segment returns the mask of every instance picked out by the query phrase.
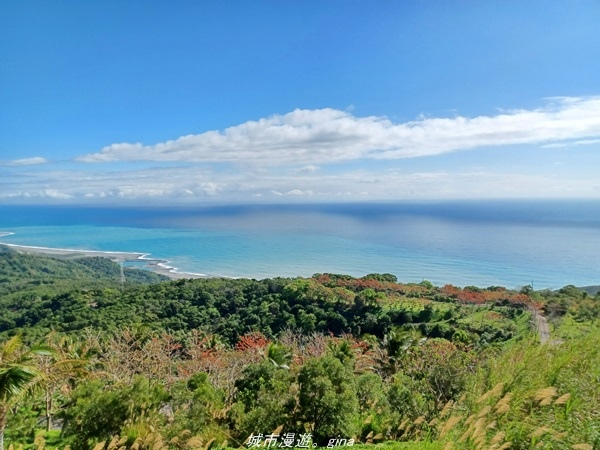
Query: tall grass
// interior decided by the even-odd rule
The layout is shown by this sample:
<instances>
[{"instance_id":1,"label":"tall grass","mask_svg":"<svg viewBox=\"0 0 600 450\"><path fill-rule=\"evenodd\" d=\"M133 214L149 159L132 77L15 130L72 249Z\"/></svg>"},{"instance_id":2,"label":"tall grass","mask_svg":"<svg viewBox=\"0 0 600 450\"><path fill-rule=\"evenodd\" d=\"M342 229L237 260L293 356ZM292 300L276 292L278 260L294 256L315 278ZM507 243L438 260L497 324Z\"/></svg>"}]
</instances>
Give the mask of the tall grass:
<instances>
[{"instance_id":1,"label":"tall grass","mask_svg":"<svg viewBox=\"0 0 600 450\"><path fill-rule=\"evenodd\" d=\"M444 450L457 449L550 449L554 450L569 449L600 450L600 333L593 334L556 345L538 345L537 340L531 339L516 343L488 362L471 379L465 395L453 406L446 419L440 422L438 429L440 440L444 442Z\"/></svg>"}]
</instances>

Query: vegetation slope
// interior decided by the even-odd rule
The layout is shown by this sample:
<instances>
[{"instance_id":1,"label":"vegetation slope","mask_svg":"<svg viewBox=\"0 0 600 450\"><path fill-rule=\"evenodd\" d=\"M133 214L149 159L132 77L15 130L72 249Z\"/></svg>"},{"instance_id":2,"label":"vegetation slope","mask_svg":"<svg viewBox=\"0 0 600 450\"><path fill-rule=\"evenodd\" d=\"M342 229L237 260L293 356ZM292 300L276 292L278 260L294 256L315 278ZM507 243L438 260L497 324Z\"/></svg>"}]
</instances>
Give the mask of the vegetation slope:
<instances>
[{"instance_id":1,"label":"vegetation slope","mask_svg":"<svg viewBox=\"0 0 600 450\"><path fill-rule=\"evenodd\" d=\"M371 274L362 278L322 273L307 279L209 279L162 281L142 270L127 270L127 285L120 285L120 266L101 258L62 260L3 250L0 254L0 421L5 410L5 435L8 445L81 449L174 449L252 446L340 446L363 443L373 448L456 449L513 448L600 449L599 298L569 285L558 291L509 290L496 286L486 288L401 284L391 274ZM532 308L546 315L552 327L552 340L541 346L530 322ZM2 397L15 368L24 369L32 377Z\"/></svg>"}]
</instances>

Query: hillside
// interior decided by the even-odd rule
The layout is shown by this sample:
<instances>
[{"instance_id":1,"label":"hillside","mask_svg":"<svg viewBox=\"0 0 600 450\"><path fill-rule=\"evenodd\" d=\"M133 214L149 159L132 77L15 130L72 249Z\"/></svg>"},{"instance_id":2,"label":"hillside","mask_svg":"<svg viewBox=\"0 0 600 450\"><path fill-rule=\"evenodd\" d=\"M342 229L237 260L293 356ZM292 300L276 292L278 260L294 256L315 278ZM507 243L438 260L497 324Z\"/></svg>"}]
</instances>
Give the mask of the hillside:
<instances>
[{"instance_id":1,"label":"hillside","mask_svg":"<svg viewBox=\"0 0 600 450\"><path fill-rule=\"evenodd\" d=\"M216 335L232 346L245 333L257 331L274 338L287 329L296 329L306 334L314 332L324 333L383 336L396 327L417 330L426 337L456 339L481 345L508 340L526 332L528 325L527 305L532 302L525 294L496 287L488 290L462 289L449 286L438 288L427 282L419 284L401 284L391 275L373 274L359 279L343 275L319 274L309 279L191 279L148 284L130 282L124 286L120 286L118 266L107 260L89 258L67 261L7 253L3 254L3 266L9 268L4 289L9 294L0 299L0 304L6 312L0 322L0 333L11 334L18 329L25 336L38 336L50 330L74 332L90 327L106 331L128 326L139 326L172 332L188 332L197 328ZM126 272L126 279L136 281L135 276L146 272L131 270Z\"/></svg>"},{"instance_id":2,"label":"hillside","mask_svg":"<svg viewBox=\"0 0 600 450\"><path fill-rule=\"evenodd\" d=\"M600 445L600 431L596 426L600 402L595 382L600 364L599 299L569 285L558 291L508 290L498 286L483 288L400 283L392 274L371 274L361 278L332 274L315 274L312 278L240 279L205 279L165 281L137 270L126 270L127 283L121 286L119 265L99 258L68 260L17 254L6 249L0 253L3 292L0 296L0 375L17 361L39 374L40 389L24 400L17 396L12 402L6 430L7 442L45 448L161 450L242 446L250 436L270 441L328 445L333 437L343 443L385 444L383 448L422 449L538 448L593 449ZM551 335L550 344L541 346L530 321L532 308L549 319ZM21 358L41 343L44 353Z\"/></svg>"},{"instance_id":3,"label":"hillside","mask_svg":"<svg viewBox=\"0 0 600 450\"><path fill-rule=\"evenodd\" d=\"M585 292L590 295L595 295L599 293L600 291L600 285L596 285L592 286L589 286L579 287L579 289Z\"/></svg>"},{"instance_id":4,"label":"hillside","mask_svg":"<svg viewBox=\"0 0 600 450\"><path fill-rule=\"evenodd\" d=\"M120 266L106 258L98 257L52 257L41 255L20 253L7 246L0 245L0 295L9 295L16 292L21 293L31 291L39 292L41 287L47 287L49 291L63 290L80 287L112 286L120 282ZM124 268L126 283L132 285L154 283L169 279L149 271Z\"/></svg>"}]
</instances>

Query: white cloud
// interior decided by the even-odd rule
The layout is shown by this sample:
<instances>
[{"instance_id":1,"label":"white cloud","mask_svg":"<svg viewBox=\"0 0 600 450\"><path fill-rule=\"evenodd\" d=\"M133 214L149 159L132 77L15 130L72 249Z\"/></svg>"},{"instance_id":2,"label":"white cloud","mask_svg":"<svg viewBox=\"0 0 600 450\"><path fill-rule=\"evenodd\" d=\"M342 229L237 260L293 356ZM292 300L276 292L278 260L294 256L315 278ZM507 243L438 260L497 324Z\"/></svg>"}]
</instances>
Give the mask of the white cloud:
<instances>
[{"instance_id":1,"label":"white cloud","mask_svg":"<svg viewBox=\"0 0 600 450\"><path fill-rule=\"evenodd\" d=\"M490 169L457 169L409 171L399 168L373 170L363 169L333 173L329 172L307 173L294 171L248 172L213 172L196 167L156 168L113 172L107 171L90 171L85 169L22 173L9 183L0 184L0 198L9 201L35 201L40 199L59 202L108 202L112 204L121 201L143 202L154 201L166 203L235 202L257 199L261 201L308 201L312 200L333 201L337 199L371 199L375 200L416 199L573 197L598 197L598 177L545 175L533 173L502 171Z\"/></svg>"},{"instance_id":2,"label":"white cloud","mask_svg":"<svg viewBox=\"0 0 600 450\"><path fill-rule=\"evenodd\" d=\"M306 174L310 174L314 173L319 170L319 167L318 167L314 165L308 165L301 167L299 170L299 172Z\"/></svg>"},{"instance_id":3,"label":"white cloud","mask_svg":"<svg viewBox=\"0 0 600 450\"><path fill-rule=\"evenodd\" d=\"M232 189L236 189L236 183L244 177L240 175L222 178L197 168L158 168L134 170L108 171L66 170L38 172L23 172L13 178L13 182L0 187L0 198L11 199L43 198L61 200L69 200L86 199L90 200L141 199L172 199L176 201L197 198L206 198L218 196L225 185Z\"/></svg>"},{"instance_id":4,"label":"white cloud","mask_svg":"<svg viewBox=\"0 0 600 450\"><path fill-rule=\"evenodd\" d=\"M32 157L30 158L26 158L8 161L2 162L0 160L0 165L11 166L22 166L35 165L46 164L49 162L46 158L40 157Z\"/></svg>"},{"instance_id":5,"label":"white cloud","mask_svg":"<svg viewBox=\"0 0 600 450\"><path fill-rule=\"evenodd\" d=\"M4 192L0 193L0 198L9 199L17 198L34 199L40 199L69 200L74 198L74 196L70 194L54 189L42 189L40 190L18 190L11 192Z\"/></svg>"},{"instance_id":6,"label":"white cloud","mask_svg":"<svg viewBox=\"0 0 600 450\"><path fill-rule=\"evenodd\" d=\"M293 189L291 190L286 192L282 192L275 190L273 190L270 192L276 196L313 196L314 194L311 190L307 190L305 191L298 189Z\"/></svg>"},{"instance_id":7,"label":"white cloud","mask_svg":"<svg viewBox=\"0 0 600 450\"><path fill-rule=\"evenodd\" d=\"M600 97L554 99L542 108L528 111L518 110L504 111L493 117L422 118L413 122L395 124L383 117L354 117L350 111L324 110L297 110L288 114L246 123L220 132L214 131L185 137L151 146L139 144L115 144L98 153L81 157L80 162L116 161L120 164L94 165L62 161L40 168L28 167L32 164L49 162L40 157L17 160L2 164L0 176L0 198L7 201L104 202L242 202L254 199L261 201L329 201L355 199L434 199L455 198L598 197L598 180L592 168L597 158L593 148L583 147L600 143ZM501 161L502 151L490 158L491 152L471 160L468 155L450 162L390 160L452 152L486 146L507 146L521 143L545 146L573 146L572 159L561 153L567 163L559 168L548 169L549 160L540 156L545 152L537 147L529 159L506 151L507 161ZM134 160L152 160L151 167L147 163L127 164ZM577 158L585 153L586 162L581 164ZM517 158L517 164L510 164L510 157ZM557 154L548 150L549 159ZM227 164L202 164L222 161ZM177 165L161 161L177 161Z\"/></svg>"},{"instance_id":8,"label":"white cloud","mask_svg":"<svg viewBox=\"0 0 600 450\"><path fill-rule=\"evenodd\" d=\"M415 121L396 124L384 117L356 117L349 112L331 109L301 110L248 122L220 131L209 131L199 134L186 136L153 145L122 143L112 144L98 152L79 157L78 161L90 163L99 162L144 160L149 161L230 162L279 165L284 164L301 164L307 166L360 159L400 159L426 156L490 146L503 146L519 144L537 144L554 145L570 140L592 143L600 138L600 97L556 98L543 107L533 110L512 110L493 116L438 118L421 118Z\"/></svg>"},{"instance_id":9,"label":"white cloud","mask_svg":"<svg viewBox=\"0 0 600 450\"><path fill-rule=\"evenodd\" d=\"M70 199L74 196L73 195L54 189L45 189L40 192L40 197L59 199Z\"/></svg>"},{"instance_id":10,"label":"white cloud","mask_svg":"<svg viewBox=\"0 0 600 450\"><path fill-rule=\"evenodd\" d=\"M600 144L600 139L586 139L584 140L565 142L548 144L541 146L544 148L561 148L574 146L591 145L596 144Z\"/></svg>"}]
</instances>

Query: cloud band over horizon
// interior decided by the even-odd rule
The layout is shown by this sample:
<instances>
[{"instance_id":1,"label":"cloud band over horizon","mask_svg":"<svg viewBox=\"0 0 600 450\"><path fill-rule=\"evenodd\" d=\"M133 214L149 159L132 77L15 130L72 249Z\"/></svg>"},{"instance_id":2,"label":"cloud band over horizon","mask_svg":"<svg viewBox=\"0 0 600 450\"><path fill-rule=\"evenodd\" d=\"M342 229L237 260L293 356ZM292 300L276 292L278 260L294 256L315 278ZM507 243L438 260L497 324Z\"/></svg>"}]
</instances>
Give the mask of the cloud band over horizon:
<instances>
[{"instance_id":1,"label":"cloud band over horizon","mask_svg":"<svg viewBox=\"0 0 600 450\"><path fill-rule=\"evenodd\" d=\"M77 157L77 162L92 163L131 161L166 161L291 164L316 165L364 159L376 159L391 160L430 156L485 147L524 144L543 144L548 148L567 145L570 140L585 140L595 142L600 136L600 96L575 98L569 97L554 98L543 107L532 110L516 110L503 112L495 116L440 118L428 118L397 124L384 117L357 117L347 112L329 108L313 110L297 109L289 113L251 121L219 131L211 131L186 136L153 145L138 143L117 143L104 147L101 151Z\"/></svg>"},{"instance_id":2,"label":"cloud band over horizon","mask_svg":"<svg viewBox=\"0 0 600 450\"><path fill-rule=\"evenodd\" d=\"M353 200L425 198L574 197L599 198L600 182L593 168L600 140L600 96L584 97L555 97L538 108L501 111L495 116L437 118L423 117L413 121L396 124L386 117L358 117L349 112L330 108L311 110L297 109L289 113L247 122L226 129L185 136L152 145L121 143L109 145L99 151L60 161L39 156L1 162L0 199L16 202L41 200L86 202L119 200L186 201L243 201L250 200L279 201L287 199ZM559 154L572 168L560 167L565 161L552 160ZM456 152L452 161L441 156ZM588 157L589 163L578 160L576 155ZM417 162L421 157L429 157L426 164ZM517 157L513 149L520 145Z\"/></svg>"}]
</instances>

